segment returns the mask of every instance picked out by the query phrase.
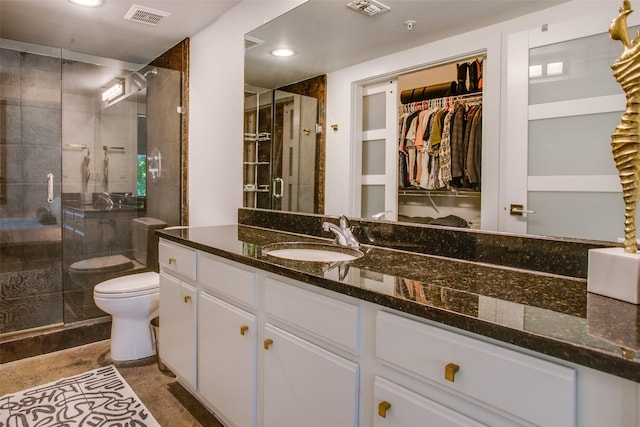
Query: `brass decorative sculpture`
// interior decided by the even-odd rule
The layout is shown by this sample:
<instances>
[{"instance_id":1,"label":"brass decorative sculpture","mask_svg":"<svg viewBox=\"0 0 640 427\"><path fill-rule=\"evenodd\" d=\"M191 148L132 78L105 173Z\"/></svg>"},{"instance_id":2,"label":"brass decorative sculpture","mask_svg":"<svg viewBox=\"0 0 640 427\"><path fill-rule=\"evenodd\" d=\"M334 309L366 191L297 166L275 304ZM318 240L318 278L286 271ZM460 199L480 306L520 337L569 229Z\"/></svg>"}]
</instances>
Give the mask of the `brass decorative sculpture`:
<instances>
[{"instance_id":1,"label":"brass decorative sculpture","mask_svg":"<svg viewBox=\"0 0 640 427\"><path fill-rule=\"evenodd\" d=\"M637 253L636 224L635 220L638 201L640 182L640 31L635 39L631 41L628 33L627 16L633 12L629 1L624 0L618 16L611 23L609 30L611 38L622 42L624 49L622 54L612 65L613 75L624 91L626 96L626 110L622 116L621 122L616 128L611 138L612 151L623 189L623 197L625 205L625 223L624 251L630 253Z\"/></svg>"}]
</instances>

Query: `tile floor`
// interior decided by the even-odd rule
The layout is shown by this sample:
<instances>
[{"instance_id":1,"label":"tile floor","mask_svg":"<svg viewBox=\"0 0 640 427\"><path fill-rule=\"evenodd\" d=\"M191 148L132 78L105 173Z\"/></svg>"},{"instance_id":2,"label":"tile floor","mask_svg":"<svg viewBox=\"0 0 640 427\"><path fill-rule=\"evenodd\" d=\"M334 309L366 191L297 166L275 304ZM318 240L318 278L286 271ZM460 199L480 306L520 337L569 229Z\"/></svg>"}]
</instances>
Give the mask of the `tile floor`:
<instances>
[{"instance_id":1,"label":"tile floor","mask_svg":"<svg viewBox=\"0 0 640 427\"><path fill-rule=\"evenodd\" d=\"M174 377L159 370L155 362L141 366L118 366L119 371L145 405L162 426L181 427L223 427L215 417L209 412L178 383ZM108 340L12 362L0 364L0 396L80 373L110 364L108 357L110 344Z\"/></svg>"}]
</instances>

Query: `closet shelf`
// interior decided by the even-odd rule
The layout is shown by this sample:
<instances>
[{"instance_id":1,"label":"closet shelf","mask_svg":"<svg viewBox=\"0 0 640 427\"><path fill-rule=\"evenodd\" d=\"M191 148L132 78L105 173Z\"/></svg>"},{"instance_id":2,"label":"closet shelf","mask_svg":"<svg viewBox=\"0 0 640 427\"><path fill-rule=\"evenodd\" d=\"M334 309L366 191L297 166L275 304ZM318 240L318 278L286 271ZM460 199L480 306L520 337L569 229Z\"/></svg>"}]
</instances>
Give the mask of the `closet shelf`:
<instances>
[{"instance_id":1,"label":"closet shelf","mask_svg":"<svg viewBox=\"0 0 640 427\"><path fill-rule=\"evenodd\" d=\"M270 162L243 162L243 164L248 166L259 165L270 165Z\"/></svg>"},{"instance_id":2,"label":"closet shelf","mask_svg":"<svg viewBox=\"0 0 640 427\"><path fill-rule=\"evenodd\" d=\"M471 197L476 198L481 197L481 192L477 191L469 190L436 190L414 189L398 189L398 196L430 196L453 197Z\"/></svg>"}]
</instances>

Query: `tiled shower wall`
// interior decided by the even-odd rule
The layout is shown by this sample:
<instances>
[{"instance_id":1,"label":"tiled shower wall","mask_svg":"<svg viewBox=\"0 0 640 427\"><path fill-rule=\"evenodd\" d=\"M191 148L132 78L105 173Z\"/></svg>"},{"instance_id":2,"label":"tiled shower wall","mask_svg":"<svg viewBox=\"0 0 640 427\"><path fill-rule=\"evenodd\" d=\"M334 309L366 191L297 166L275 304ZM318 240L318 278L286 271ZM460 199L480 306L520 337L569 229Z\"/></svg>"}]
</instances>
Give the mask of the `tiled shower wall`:
<instances>
[{"instance_id":1,"label":"tiled shower wall","mask_svg":"<svg viewBox=\"0 0 640 427\"><path fill-rule=\"evenodd\" d=\"M0 138L1 152L0 187L2 192L0 202L0 334L62 322L61 231L59 214L60 182L61 146L61 58L23 52L2 48L0 52ZM36 214L39 208L48 209L46 175L50 172L54 173L54 194L59 201L53 204L51 211L58 217L55 225L43 225L37 221Z\"/></svg>"}]
</instances>

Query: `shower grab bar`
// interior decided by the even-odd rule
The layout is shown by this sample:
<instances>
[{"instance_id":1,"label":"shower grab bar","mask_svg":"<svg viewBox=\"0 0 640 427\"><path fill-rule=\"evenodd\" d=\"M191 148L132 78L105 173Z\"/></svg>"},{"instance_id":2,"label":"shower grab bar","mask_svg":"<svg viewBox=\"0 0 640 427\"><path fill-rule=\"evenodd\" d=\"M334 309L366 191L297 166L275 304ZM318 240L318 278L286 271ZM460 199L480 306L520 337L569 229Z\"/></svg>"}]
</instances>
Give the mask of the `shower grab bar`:
<instances>
[{"instance_id":1,"label":"shower grab bar","mask_svg":"<svg viewBox=\"0 0 640 427\"><path fill-rule=\"evenodd\" d=\"M275 178L273 184L273 196L278 199L283 197L284 193L284 182L282 178ZM279 193L277 190L278 186L276 185L279 184Z\"/></svg>"},{"instance_id":2,"label":"shower grab bar","mask_svg":"<svg viewBox=\"0 0 640 427\"><path fill-rule=\"evenodd\" d=\"M103 150L106 154L106 152L116 151L120 152L125 150L125 147L111 146L103 146Z\"/></svg>"},{"instance_id":3,"label":"shower grab bar","mask_svg":"<svg viewBox=\"0 0 640 427\"><path fill-rule=\"evenodd\" d=\"M65 144L65 146L63 146L67 149L74 150L83 150L87 149L87 145L85 144Z\"/></svg>"},{"instance_id":4,"label":"shower grab bar","mask_svg":"<svg viewBox=\"0 0 640 427\"><path fill-rule=\"evenodd\" d=\"M48 173L47 176L47 201L49 204L53 203L54 199L53 188L53 180L54 176L52 173Z\"/></svg>"}]
</instances>

